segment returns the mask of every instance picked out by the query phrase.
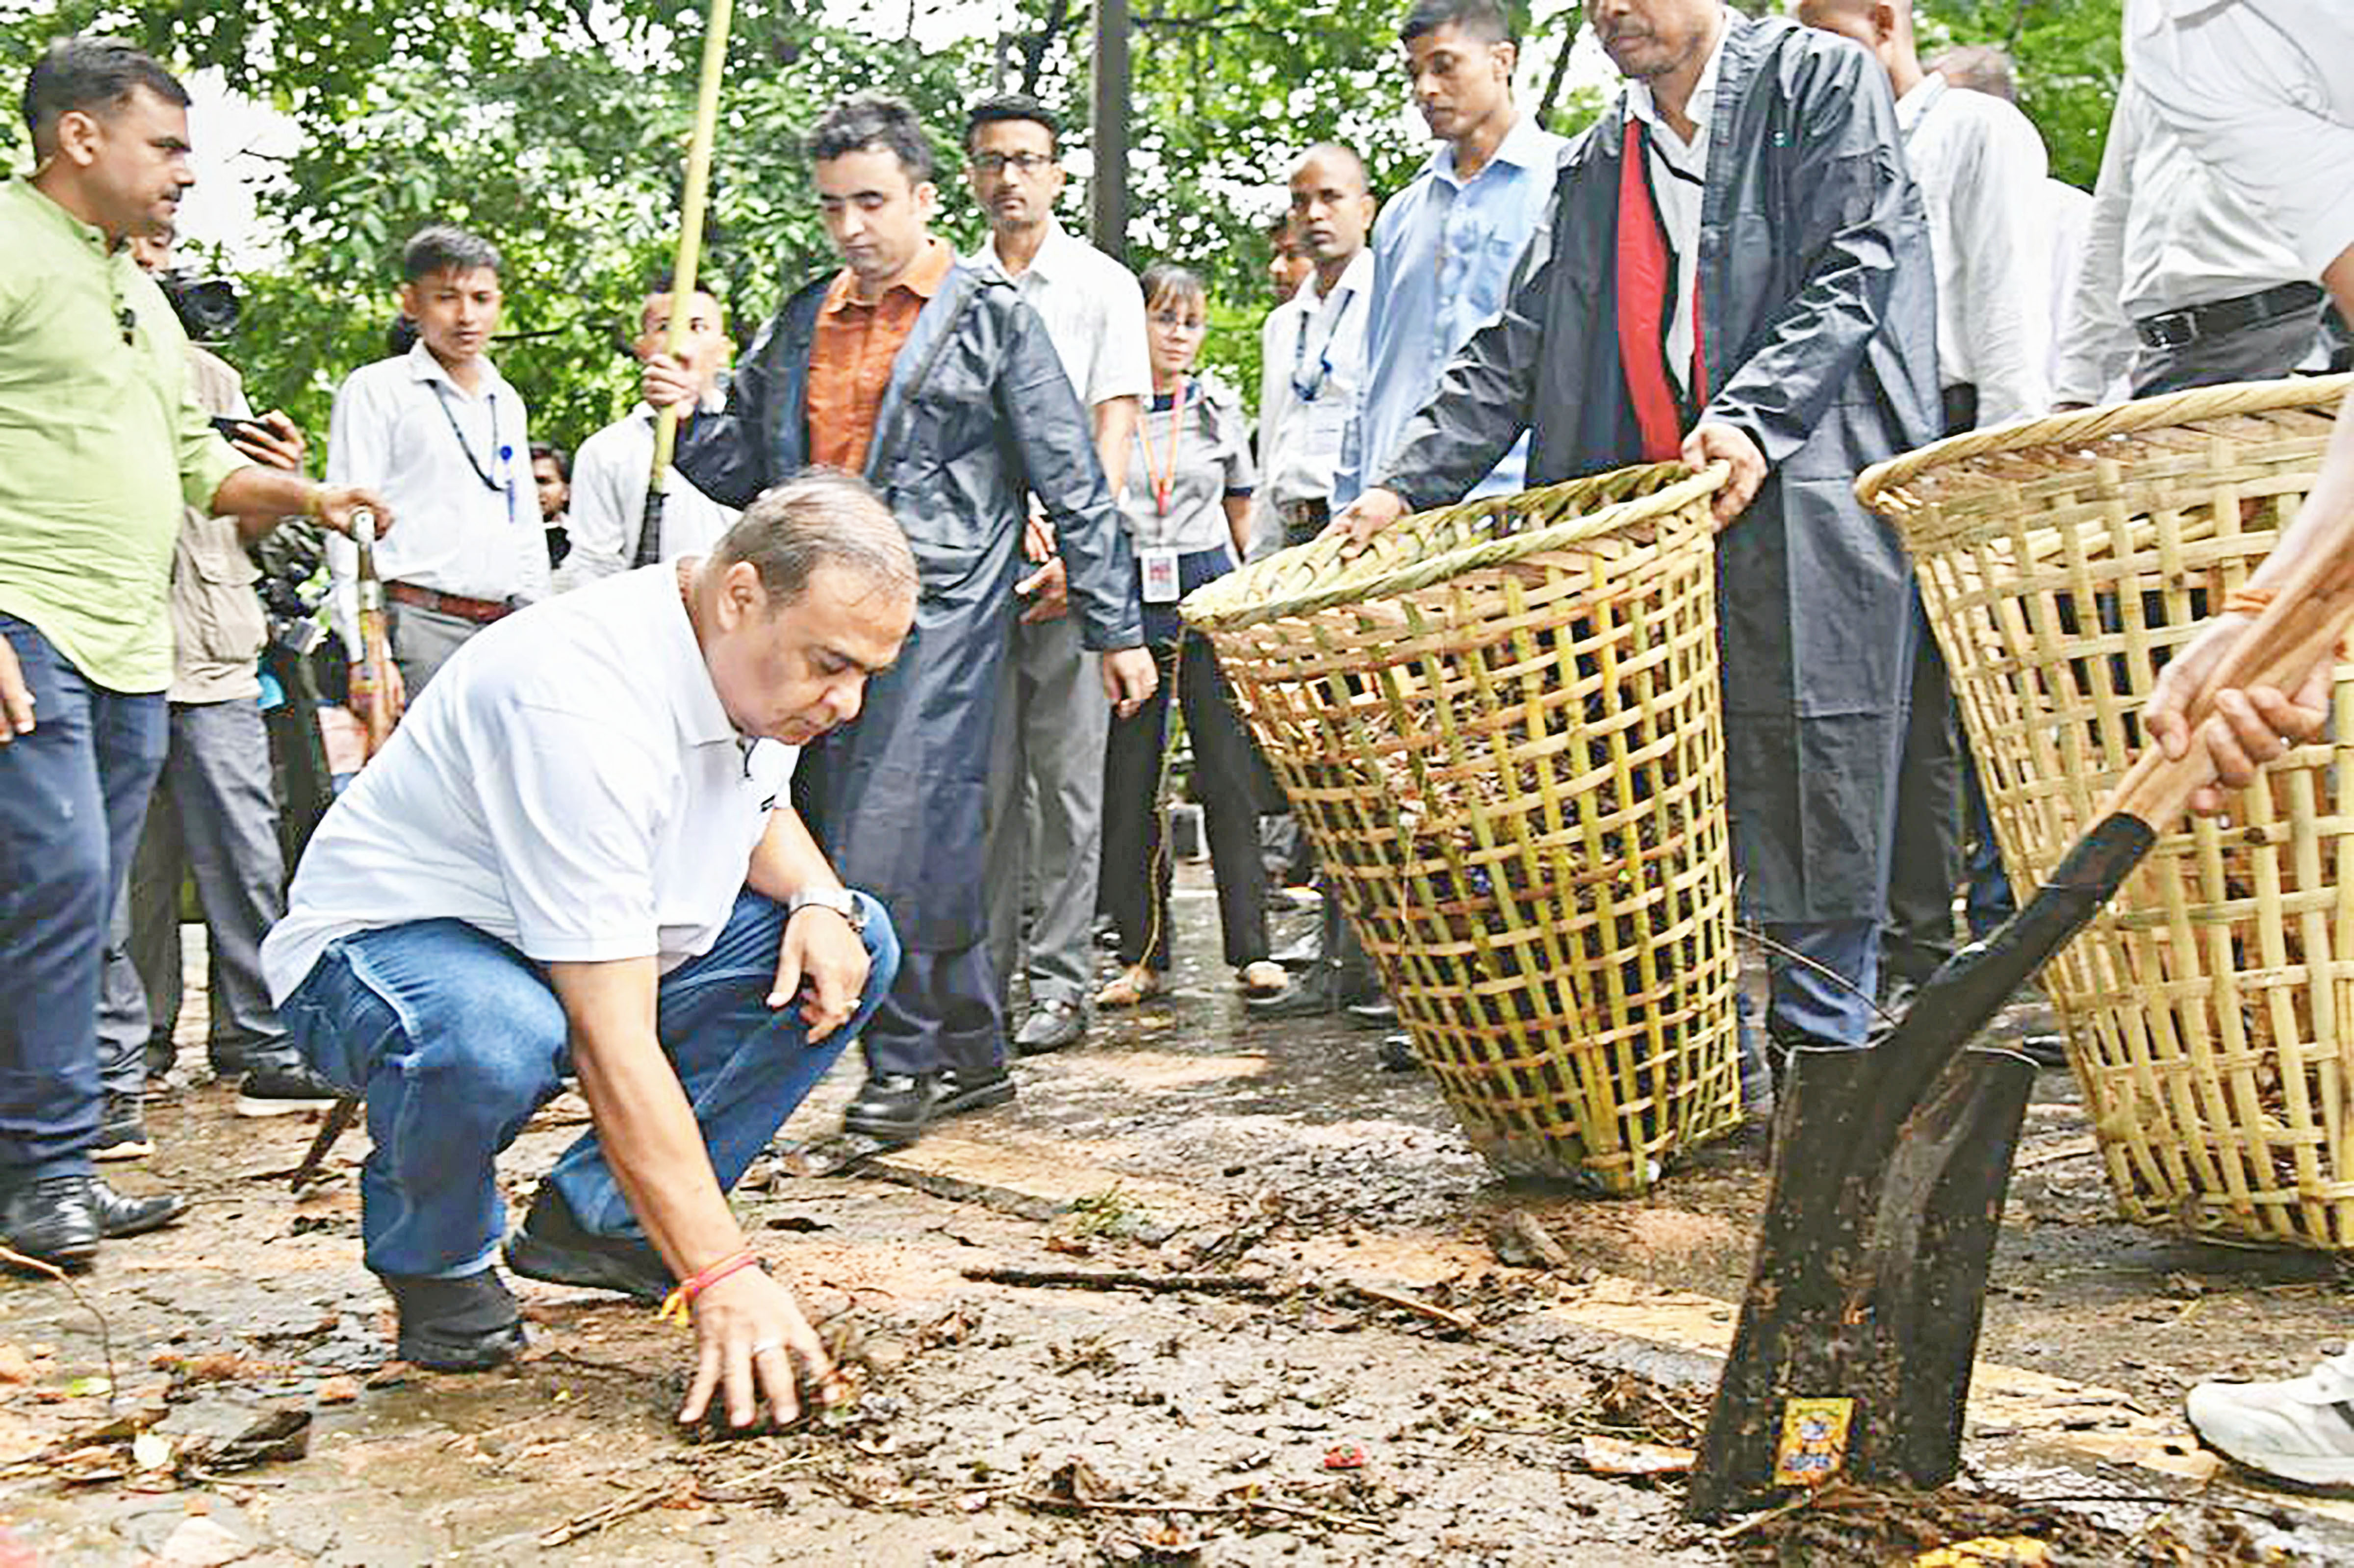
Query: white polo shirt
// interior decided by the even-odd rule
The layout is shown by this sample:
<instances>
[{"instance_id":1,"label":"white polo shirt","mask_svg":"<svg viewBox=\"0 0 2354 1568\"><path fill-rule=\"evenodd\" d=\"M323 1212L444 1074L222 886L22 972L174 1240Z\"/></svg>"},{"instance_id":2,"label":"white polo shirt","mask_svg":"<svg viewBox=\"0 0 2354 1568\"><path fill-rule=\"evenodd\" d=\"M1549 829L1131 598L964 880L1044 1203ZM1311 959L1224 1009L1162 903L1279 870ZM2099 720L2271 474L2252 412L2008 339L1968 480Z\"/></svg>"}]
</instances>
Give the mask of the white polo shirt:
<instances>
[{"instance_id":1,"label":"white polo shirt","mask_svg":"<svg viewBox=\"0 0 2354 1568\"><path fill-rule=\"evenodd\" d=\"M394 510L397 524L376 548L380 577L478 600L541 599L551 590L546 539L531 470L524 400L487 361L478 391L466 394L420 341L406 355L365 366L346 378L334 401L326 470L329 483L372 486ZM326 555L336 583L335 621L349 648L356 648L355 552L348 541L330 534Z\"/></svg>"},{"instance_id":2,"label":"white polo shirt","mask_svg":"<svg viewBox=\"0 0 2354 1568\"><path fill-rule=\"evenodd\" d=\"M711 948L728 918L771 810L786 802L796 749L738 736L714 690L678 590L676 570L666 564L607 578L496 623L465 643L410 708L389 743L320 822L290 889L288 911L263 943L262 963L274 1001L283 1003L334 939L360 931L433 918L458 918L542 961L591 962L656 956L663 971Z\"/></svg>"}]
</instances>

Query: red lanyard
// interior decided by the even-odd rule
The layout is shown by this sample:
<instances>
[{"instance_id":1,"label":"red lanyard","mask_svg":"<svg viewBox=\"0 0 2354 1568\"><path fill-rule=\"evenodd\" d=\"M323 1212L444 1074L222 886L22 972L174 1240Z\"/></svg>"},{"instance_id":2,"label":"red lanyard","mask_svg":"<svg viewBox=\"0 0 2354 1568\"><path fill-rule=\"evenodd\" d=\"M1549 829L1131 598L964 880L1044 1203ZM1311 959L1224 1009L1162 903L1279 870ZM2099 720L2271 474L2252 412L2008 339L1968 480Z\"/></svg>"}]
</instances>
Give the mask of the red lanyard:
<instances>
[{"instance_id":1,"label":"red lanyard","mask_svg":"<svg viewBox=\"0 0 2354 1568\"><path fill-rule=\"evenodd\" d=\"M1149 431L1150 413L1139 421L1139 435L1143 446L1149 473L1152 481L1158 515L1164 518L1168 515L1182 437L1182 418L1186 404L1187 383L1180 379L1170 413L1169 460L1165 467L1156 467Z\"/></svg>"}]
</instances>

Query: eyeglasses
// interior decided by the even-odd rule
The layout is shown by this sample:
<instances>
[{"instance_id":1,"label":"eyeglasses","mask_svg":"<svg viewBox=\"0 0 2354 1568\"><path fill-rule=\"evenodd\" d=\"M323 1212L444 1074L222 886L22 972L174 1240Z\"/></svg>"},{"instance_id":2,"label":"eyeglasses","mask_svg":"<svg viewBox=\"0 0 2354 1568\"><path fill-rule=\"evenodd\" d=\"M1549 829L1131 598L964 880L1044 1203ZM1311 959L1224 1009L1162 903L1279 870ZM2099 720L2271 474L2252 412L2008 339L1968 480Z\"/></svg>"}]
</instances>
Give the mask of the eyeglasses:
<instances>
[{"instance_id":1,"label":"eyeglasses","mask_svg":"<svg viewBox=\"0 0 2354 1568\"><path fill-rule=\"evenodd\" d=\"M1057 161L1055 155L1023 152L1013 154L988 153L974 154L970 160L973 169L981 174L999 175L1011 168L1027 178Z\"/></svg>"},{"instance_id":2,"label":"eyeglasses","mask_svg":"<svg viewBox=\"0 0 2354 1568\"><path fill-rule=\"evenodd\" d=\"M1206 329L1206 321L1199 315L1189 315L1169 311L1150 313L1149 320L1153 324L1172 331L1202 331Z\"/></svg>"}]
</instances>

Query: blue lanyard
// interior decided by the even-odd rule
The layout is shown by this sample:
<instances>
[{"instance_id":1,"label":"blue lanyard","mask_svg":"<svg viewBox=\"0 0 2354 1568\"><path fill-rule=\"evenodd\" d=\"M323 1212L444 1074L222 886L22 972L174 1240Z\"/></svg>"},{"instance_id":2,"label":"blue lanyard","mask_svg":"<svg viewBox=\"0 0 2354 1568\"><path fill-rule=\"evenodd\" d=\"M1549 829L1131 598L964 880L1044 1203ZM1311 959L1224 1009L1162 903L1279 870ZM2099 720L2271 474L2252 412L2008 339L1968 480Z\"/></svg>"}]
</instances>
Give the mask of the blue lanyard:
<instances>
[{"instance_id":1,"label":"blue lanyard","mask_svg":"<svg viewBox=\"0 0 2354 1568\"><path fill-rule=\"evenodd\" d=\"M1296 397L1304 402L1314 402L1328 383L1332 366L1332 345L1354 298L1354 289L1342 290L1331 319L1315 377L1312 381L1302 384L1299 370L1304 359L1310 320L1303 315L1295 342L1294 365L1291 375L1291 386Z\"/></svg>"},{"instance_id":2,"label":"blue lanyard","mask_svg":"<svg viewBox=\"0 0 2354 1568\"><path fill-rule=\"evenodd\" d=\"M475 455L450 406L446 393L439 381L429 381L453 437L481 482L493 493L499 493L506 488ZM504 472L512 462L513 447L499 445L495 397L494 391L486 395L491 431L490 445L494 461Z\"/></svg>"}]
</instances>

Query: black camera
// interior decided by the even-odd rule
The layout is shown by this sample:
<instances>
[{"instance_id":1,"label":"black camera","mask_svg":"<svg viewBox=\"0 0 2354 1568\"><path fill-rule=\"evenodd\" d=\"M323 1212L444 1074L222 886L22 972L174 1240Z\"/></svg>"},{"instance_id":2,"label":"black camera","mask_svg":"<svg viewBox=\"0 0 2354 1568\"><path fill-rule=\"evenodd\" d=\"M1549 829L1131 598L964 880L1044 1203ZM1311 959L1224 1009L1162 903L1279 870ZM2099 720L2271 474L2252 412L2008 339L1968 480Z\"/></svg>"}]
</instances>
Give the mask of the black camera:
<instances>
[{"instance_id":1,"label":"black camera","mask_svg":"<svg viewBox=\"0 0 2354 1568\"><path fill-rule=\"evenodd\" d=\"M217 342L227 338L236 328L242 306L235 286L226 279L198 277L176 271L161 274L156 280L188 337L200 342Z\"/></svg>"}]
</instances>

